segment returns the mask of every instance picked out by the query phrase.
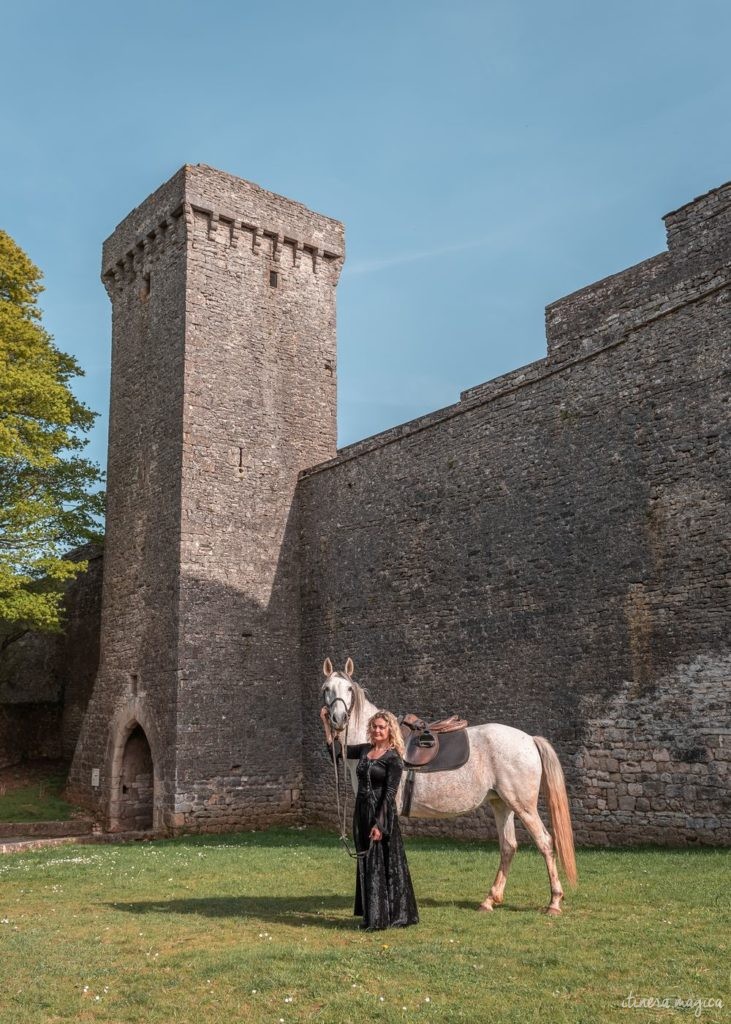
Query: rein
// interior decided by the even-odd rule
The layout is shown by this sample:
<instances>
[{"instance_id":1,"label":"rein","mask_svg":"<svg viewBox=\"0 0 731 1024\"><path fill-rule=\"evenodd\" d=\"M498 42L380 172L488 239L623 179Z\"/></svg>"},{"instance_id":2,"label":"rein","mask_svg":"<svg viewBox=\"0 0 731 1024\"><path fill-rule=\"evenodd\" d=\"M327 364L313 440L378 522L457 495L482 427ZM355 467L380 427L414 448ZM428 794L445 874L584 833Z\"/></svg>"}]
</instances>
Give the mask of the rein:
<instances>
[{"instance_id":1,"label":"rein","mask_svg":"<svg viewBox=\"0 0 731 1024\"><path fill-rule=\"evenodd\" d=\"M348 856L357 860L366 856L369 851L354 852L351 848L347 833L348 824L347 793L350 788L346 758L349 720L353 705L351 700L351 707L346 709L346 722L342 741L333 735L332 751L335 786L337 820L338 828L340 833L339 838ZM341 807L340 784L337 762L336 743L340 744L343 769L343 798ZM345 704L343 699L338 697L330 704L326 704L332 722L331 712L332 706L339 701Z\"/></svg>"}]
</instances>

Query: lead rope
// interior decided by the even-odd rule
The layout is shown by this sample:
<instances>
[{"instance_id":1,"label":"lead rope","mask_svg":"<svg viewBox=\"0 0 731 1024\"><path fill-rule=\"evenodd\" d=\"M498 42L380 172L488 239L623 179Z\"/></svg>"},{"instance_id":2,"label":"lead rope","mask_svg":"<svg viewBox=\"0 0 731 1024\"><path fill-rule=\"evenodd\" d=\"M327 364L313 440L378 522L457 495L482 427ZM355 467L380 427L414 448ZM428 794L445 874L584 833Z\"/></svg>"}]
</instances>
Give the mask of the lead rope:
<instances>
[{"instance_id":1,"label":"lead rope","mask_svg":"<svg viewBox=\"0 0 731 1024\"><path fill-rule=\"evenodd\" d=\"M349 786L347 763L346 759L348 732L348 722L346 721L343 742L333 736L333 760L338 828L340 832L339 839L349 857L356 860L365 857L368 851L352 852L347 834L347 793ZM340 742L343 768L343 781L344 795L341 811L340 786L337 764L337 758L335 750L335 744Z\"/></svg>"}]
</instances>

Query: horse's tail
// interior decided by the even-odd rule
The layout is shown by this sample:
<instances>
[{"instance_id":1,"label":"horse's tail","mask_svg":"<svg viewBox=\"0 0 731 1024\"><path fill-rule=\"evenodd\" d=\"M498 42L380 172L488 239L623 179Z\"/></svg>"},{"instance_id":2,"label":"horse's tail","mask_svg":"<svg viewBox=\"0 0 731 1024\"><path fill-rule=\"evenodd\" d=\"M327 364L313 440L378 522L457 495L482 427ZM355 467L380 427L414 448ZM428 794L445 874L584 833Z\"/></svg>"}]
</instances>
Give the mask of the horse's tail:
<instances>
[{"instance_id":1,"label":"horse's tail","mask_svg":"<svg viewBox=\"0 0 731 1024\"><path fill-rule=\"evenodd\" d=\"M573 885L577 883L577 874L571 818L564 774L557 755L553 747L544 737L534 736L533 739L539 751L543 769L542 784L550 815L556 851L569 883Z\"/></svg>"}]
</instances>

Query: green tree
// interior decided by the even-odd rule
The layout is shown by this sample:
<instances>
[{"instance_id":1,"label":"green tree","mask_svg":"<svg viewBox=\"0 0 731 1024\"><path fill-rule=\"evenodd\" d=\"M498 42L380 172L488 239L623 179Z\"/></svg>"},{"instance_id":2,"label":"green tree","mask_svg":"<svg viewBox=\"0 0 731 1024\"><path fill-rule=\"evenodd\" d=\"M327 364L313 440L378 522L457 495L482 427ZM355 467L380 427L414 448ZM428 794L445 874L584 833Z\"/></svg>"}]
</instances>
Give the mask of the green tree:
<instances>
[{"instance_id":1,"label":"green tree","mask_svg":"<svg viewBox=\"0 0 731 1024\"><path fill-rule=\"evenodd\" d=\"M83 373L73 357L59 350L42 324L37 301L42 288L40 271L6 232L0 230L0 628L5 644L30 629L55 631L60 627L62 595L66 582L85 569L88 563L63 557L75 545L101 540L100 518L103 514L102 476L98 466L80 455L89 440L85 436L97 416L74 397L68 382Z\"/></svg>"}]
</instances>

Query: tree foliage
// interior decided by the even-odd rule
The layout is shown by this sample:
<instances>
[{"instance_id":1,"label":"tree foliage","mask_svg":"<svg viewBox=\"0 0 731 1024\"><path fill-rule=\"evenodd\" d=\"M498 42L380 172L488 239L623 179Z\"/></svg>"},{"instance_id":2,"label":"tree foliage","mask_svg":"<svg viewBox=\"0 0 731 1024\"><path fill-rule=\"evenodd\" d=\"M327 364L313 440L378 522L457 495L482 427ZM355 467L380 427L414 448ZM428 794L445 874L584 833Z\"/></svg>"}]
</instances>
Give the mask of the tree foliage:
<instances>
[{"instance_id":1,"label":"tree foliage","mask_svg":"<svg viewBox=\"0 0 731 1024\"><path fill-rule=\"evenodd\" d=\"M42 324L37 298L43 289L40 271L8 235L0 229L0 627L5 637L29 629L58 630L64 584L86 568L86 563L63 557L73 546L102 539L98 518L103 514L102 476L97 465L80 455L89 440L85 437L97 416L73 396L69 381L83 373L75 359L57 348Z\"/></svg>"}]
</instances>

